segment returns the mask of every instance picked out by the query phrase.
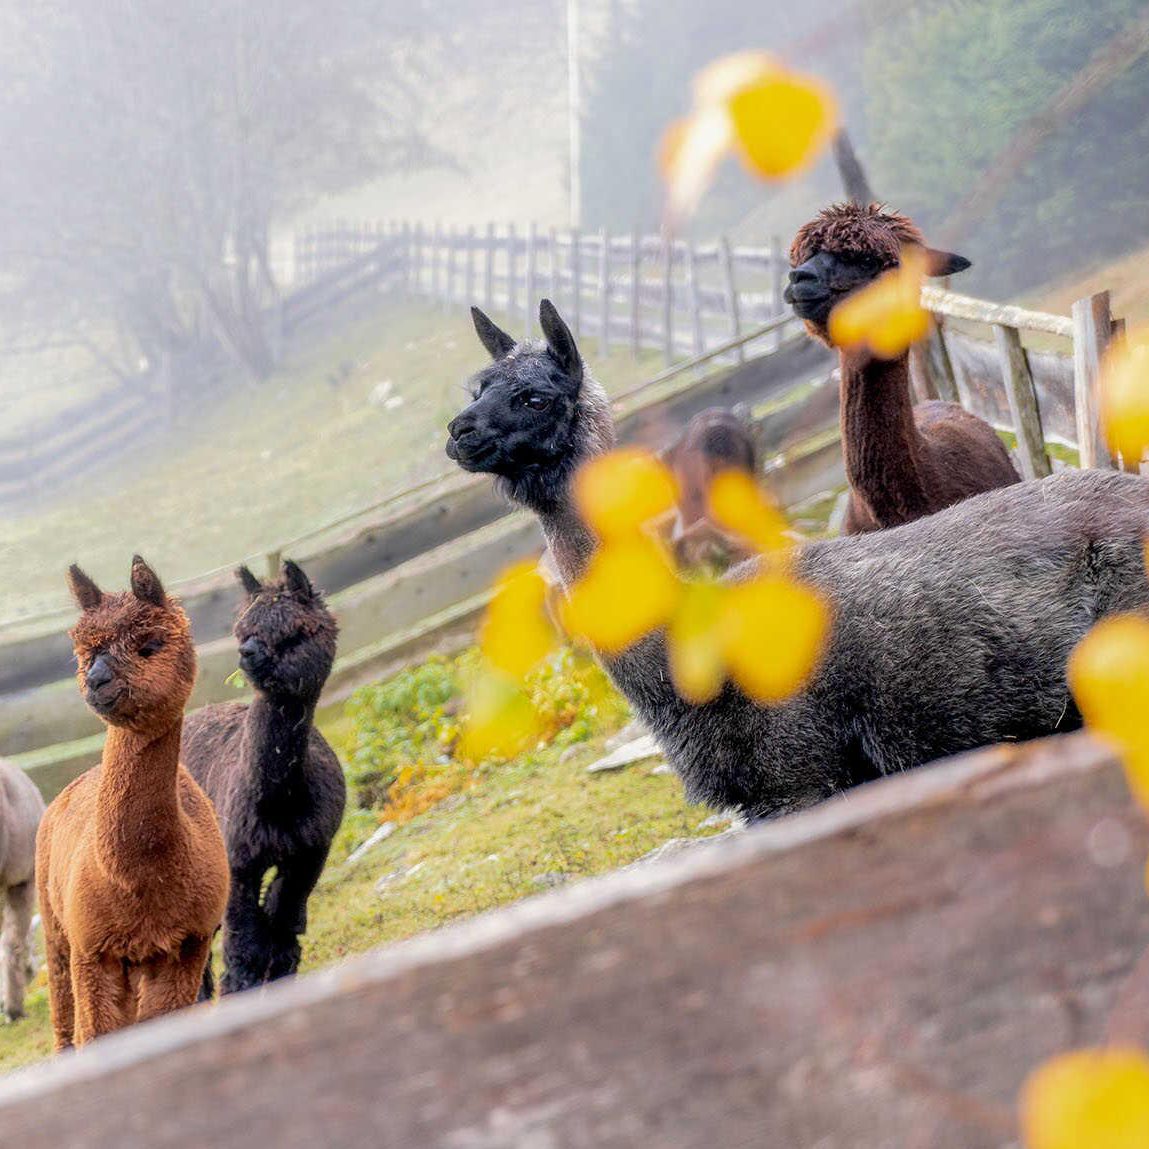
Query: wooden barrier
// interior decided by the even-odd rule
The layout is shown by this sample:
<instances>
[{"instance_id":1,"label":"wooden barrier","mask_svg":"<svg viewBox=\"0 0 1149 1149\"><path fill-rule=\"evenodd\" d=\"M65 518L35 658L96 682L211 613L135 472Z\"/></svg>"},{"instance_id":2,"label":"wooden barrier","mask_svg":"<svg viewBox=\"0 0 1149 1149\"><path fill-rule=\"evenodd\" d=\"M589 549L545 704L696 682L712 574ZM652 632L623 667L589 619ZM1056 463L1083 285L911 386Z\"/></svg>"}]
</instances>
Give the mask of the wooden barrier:
<instances>
[{"instance_id":1,"label":"wooden barrier","mask_svg":"<svg viewBox=\"0 0 1149 1149\"><path fill-rule=\"evenodd\" d=\"M273 987L137 1027L0 1081L0 1126L6 1143L26 1149L314 1148L443 1149L696 1149L699 1145L828 1149L996 1149L1016 1143L1015 1099L1028 1072L1055 1053L1117 1035L1129 1042L1149 1039L1149 1014L1132 1008L1149 991L1149 906L1142 875L1149 834L1109 753L1081 735L1024 746L999 747L869 785L811 811L663 860L578 884Z\"/></svg>"}]
</instances>

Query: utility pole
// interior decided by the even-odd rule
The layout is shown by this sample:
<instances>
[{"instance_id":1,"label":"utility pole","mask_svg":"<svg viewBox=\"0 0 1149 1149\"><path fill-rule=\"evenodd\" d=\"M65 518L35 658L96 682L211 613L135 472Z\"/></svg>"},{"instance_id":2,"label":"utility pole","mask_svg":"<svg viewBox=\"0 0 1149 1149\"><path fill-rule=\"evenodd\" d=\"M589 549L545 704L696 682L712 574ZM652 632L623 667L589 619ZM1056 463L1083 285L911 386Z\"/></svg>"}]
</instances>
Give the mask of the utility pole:
<instances>
[{"instance_id":1,"label":"utility pole","mask_svg":"<svg viewBox=\"0 0 1149 1149\"><path fill-rule=\"evenodd\" d=\"M569 140L569 226L573 229L581 227L581 146L579 62L579 25L578 0L567 0L568 95Z\"/></svg>"}]
</instances>

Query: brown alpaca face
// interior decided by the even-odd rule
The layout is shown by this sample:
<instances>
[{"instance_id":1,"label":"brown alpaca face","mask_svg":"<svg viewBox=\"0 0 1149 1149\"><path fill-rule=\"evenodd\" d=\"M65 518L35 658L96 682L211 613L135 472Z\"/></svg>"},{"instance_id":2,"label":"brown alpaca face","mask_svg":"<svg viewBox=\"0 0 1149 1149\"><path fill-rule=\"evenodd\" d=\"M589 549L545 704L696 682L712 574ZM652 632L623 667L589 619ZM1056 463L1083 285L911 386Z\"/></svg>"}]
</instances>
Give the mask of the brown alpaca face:
<instances>
[{"instance_id":1,"label":"brown alpaca face","mask_svg":"<svg viewBox=\"0 0 1149 1149\"><path fill-rule=\"evenodd\" d=\"M903 249L910 245L925 250L928 275L945 277L970 267L970 262L961 256L928 248L920 231L907 217L874 204L865 207L851 203L832 205L800 229L790 249L791 272L784 296L813 336L828 344L827 326L831 310L847 296L900 264Z\"/></svg>"},{"instance_id":2,"label":"brown alpaca face","mask_svg":"<svg viewBox=\"0 0 1149 1149\"><path fill-rule=\"evenodd\" d=\"M69 572L70 586L83 613L70 633L77 660L77 676L81 691L89 707L105 722L141 733L161 732L180 719L195 680L196 655L187 617L176 601L168 598L156 574L137 556L133 561L130 591L106 594L75 565Z\"/></svg>"},{"instance_id":3,"label":"brown alpaca face","mask_svg":"<svg viewBox=\"0 0 1149 1149\"><path fill-rule=\"evenodd\" d=\"M337 624L320 595L297 564L286 561L280 581L264 585L244 566L237 573L248 595L233 630L239 643L239 665L244 675L259 692L274 696L291 697L310 702L317 700L332 667L336 651Z\"/></svg>"}]
</instances>

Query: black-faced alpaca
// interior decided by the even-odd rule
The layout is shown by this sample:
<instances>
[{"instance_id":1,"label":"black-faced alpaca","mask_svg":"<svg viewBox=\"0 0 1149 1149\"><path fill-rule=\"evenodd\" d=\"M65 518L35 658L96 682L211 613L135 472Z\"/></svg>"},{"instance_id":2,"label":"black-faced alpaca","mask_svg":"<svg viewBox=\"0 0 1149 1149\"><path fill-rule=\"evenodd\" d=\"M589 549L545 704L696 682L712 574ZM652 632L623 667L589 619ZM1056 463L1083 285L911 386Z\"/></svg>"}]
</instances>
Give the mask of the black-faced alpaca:
<instances>
[{"instance_id":1,"label":"black-faced alpaca","mask_svg":"<svg viewBox=\"0 0 1149 1149\"><path fill-rule=\"evenodd\" d=\"M736 470L759 480L758 449L752 430L737 413L723 408L713 407L701 411L690 420L679 438L664 454L664 460L674 473L679 490L678 503L671 531L671 543L678 562L688 568L706 567L724 570L734 563L749 558L754 551L714 522L709 513L709 489L715 477L725 471Z\"/></svg>"},{"instance_id":2,"label":"black-faced alpaca","mask_svg":"<svg viewBox=\"0 0 1149 1149\"><path fill-rule=\"evenodd\" d=\"M821 590L834 609L833 631L820 666L802 691L782 705L760 706L731 685L709 704L691 706L673 691L663 632L650 634L618 656L601 661L656 738L693 799L765 817L805 807L849 786L980 745L1040 736L1080 725L1065 679L1066 661L1075 644L1098 618L1111 612L1149 608L1142 542L1149 529L1149 480L1111 472L1075 471L994 491L894 530L810 543L795 555L794 575ZM517 345L479 312L474 316L480 337L496 361L472 377L473 400L451 424L447 452L465 470L490 473L512 500L536 512L566 585L579 577L597 542L574 510L569 483L576 468L614 443L614 426L605 394L585 369L569 330L549 302L539 311L546 342ZM731 581L753 576L758 559L730 571ZM761 658L770 659L770 636L763 636ZM619 586L619 596L633 596L637 588Z\"/></svg>"},{"instance_id":3,"label":"black-faced alpaca","mask_svg":"<svg viewBox=\"0 0 1149 1149\"><path fill-rule=\"evenodd\" d=\"M889 361L874 356L864 347L840 348L842 443L850 494L843 534L894 527L935 512L971 496L1021 481L1001 440L990 425L955 403L932 401L914 406L911 395L908 351ZM921 232L907 217L873 204L848 203L830 206L799 230L790 250L791 273L785 297L814 337L830 345L829 314L844 298L900 264L904 249L919 248L925 253L927 274L941 277L966 269L970 262L959 256L926 248Z\"/></svg>"},{"instance_id":4,"label":"black-faced alpaca","mask_svg":"<svg viewBox=\"0 0 1149 1149\"><path fill-rule=\"evenodd\" d=\"M337 626L322 597L295 563L287 561L279 581L265 586L244 566L237 573L247 594L233 631L239 643L240 667L256 693L252 702L209 705L187 717L181 755L214 804L224 836L232 878L231 893L224 921L222 993L244 990L297 972L301 951L299 939L306 929L308 899L321 873L344 810L346 787L337 756L313 723L316 706L335 658ZM210 964L205 977L203 996L212 996ZM272 868L276 871L261 901L264 878Z\"/></svg>"}]
</instances>

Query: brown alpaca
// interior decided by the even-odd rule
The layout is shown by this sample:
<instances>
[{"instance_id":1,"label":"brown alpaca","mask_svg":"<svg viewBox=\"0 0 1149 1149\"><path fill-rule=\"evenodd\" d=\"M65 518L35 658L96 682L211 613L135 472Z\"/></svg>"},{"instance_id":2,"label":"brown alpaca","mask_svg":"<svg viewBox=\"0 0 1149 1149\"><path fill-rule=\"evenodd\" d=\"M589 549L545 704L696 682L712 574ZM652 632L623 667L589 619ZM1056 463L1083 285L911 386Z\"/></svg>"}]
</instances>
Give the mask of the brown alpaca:
<instances>
[{"instance_id":1,"label":"brown alpaca","mask_svg":"<svg viewBox=\"0 0 1149 1149\"><path fill-rule=\"evenodd\" d=\"M79 685L88 705L109 726L101 764L74 781L48 807L37 838L36 872L47 957L51 1011L57 1049L83 1044L101 1035L195 1003L214 934L221 922L228 896L228 862L211 803L179 760L183 710L195 681L196 657L187 617L142 558L133 558L130 592L104 594L77 566L69 570L70 587L83 613L71 633L77 658Z\"/></svg>"},{"instance_id":2,"label":"brown alpaca","mask_svg":"<svg viewBox=\"0 0 1149 1149\"><path fill-rule=\"evenodd\" d=\"M1004 445L992 427L957 404L935 401L912 405L908 351L893 360L878 359L863 348L841 348L840 352L842 441L850 492L843 532L849 534L896 526L935 512L976 494L1021 481ZM927 248L919 229L906 217L876 204L832 205L800 229L790 249L790 282L784 295L814 337L830 345L828 326L830 312L843 298L899 264L905 247L924 249L929 274L943 277L970 266L963 257Z\"/></svg>"},{"instance_id":3,"label":"brown alpaca","mask_svg":"<svg viewBox=\"0 0 1149 1149\"><path fill-rule=\"evenodd\" d=\"M678 563L689 568L711 567L722 570L752 555L753 551L712 521L709 514L708 496L711 482L721 471L738 470L758 479L758 447L747 423L734 412L714 406L701 411L690 420L679 438L664 454L664 460L674 473L679 489L678 504L671 532L671 541Z\"/></svg>"}]
</instances>

